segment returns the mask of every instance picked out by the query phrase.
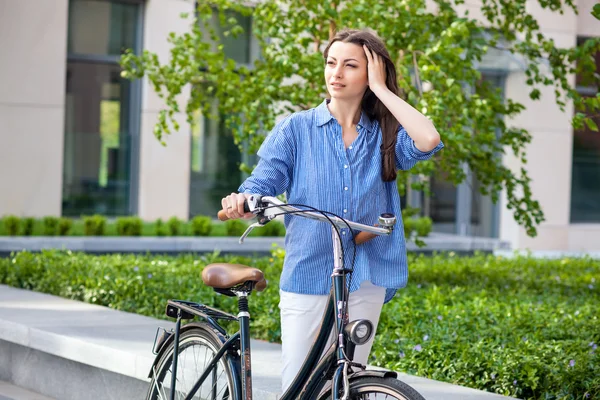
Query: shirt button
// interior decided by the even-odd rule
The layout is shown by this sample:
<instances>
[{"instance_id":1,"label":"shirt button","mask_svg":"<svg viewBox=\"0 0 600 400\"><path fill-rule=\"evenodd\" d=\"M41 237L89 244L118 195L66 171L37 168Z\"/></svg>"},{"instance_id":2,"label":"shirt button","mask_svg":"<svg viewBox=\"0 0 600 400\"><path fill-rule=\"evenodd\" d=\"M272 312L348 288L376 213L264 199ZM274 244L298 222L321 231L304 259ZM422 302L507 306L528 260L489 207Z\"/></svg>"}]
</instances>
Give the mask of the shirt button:
<instances>
[{"instance_id":1,"label":"shirt button","mask_svg":"<svg viewBox=\"0 0 600 400\"><path fill-rule=\"evenodd\" d=\"M348 169L348 165L344 165L345 170L347 167Z\"/></svg>"},{"instance_id":2,"label":"shirt button","mask_svg":"<svg viewBox=\"0 0 600 400\"><path fill-rule=\"evenodd\" d=\"M349 146L350 151L352 148L352 146Z\"/></svg>"},{"instance_id":3,"label":"shirt button","mask_svg":"<svg viewBox=\"0 0 600 400\"><path fill-rule=\"evenodd\" d=\"M342 231L342 234L345 235L346 235L346 231Z\"/></svg>"},{"instance_id":4,"label":"shirt button","mask_svg":"<svg viewBox=\"0 0 600 400\"><path fill-rule=\"evenodd\" d=\"M344 209L343 212L346 213L347 213L347 209Z\"/></svg>"},{"instance_id":5,"label":"shirt button","mask_svg":"<svg viewBox=\"0 0 600 400\"><path fill-rule=\"evenodd\" d=\"M344 186L344 190L347 191L348 189L347 185L345 188Z\"/></svg>"}]
</instances>

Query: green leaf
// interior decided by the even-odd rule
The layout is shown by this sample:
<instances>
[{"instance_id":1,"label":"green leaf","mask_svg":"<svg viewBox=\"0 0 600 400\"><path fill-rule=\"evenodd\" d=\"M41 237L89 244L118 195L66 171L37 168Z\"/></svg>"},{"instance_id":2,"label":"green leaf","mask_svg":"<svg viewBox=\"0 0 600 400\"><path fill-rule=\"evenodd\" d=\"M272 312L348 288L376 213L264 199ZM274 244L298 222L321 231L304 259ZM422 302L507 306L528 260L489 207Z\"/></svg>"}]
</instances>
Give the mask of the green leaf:
<instances>
[{"instance_id":1,"label":"green leaf","mask_svg":"<svg viewBox=\"0 0 600 400\"><path fill-rule=\"evenodd\" d=\"M593 131L598 132L598 127L596 123L593 119L589 118L587 118L584 120L588 128Z\"/></svg>"},{"instance_id":2,"label":"green leaf","mask_svg":"<svg viewBox=\"0 0 600 400\"><path fill-rule=\"evenodd\" d=\"M595 18L600 20L600 3L596 3L593 7L591 13Z\"/></svg>"}]
</instances>

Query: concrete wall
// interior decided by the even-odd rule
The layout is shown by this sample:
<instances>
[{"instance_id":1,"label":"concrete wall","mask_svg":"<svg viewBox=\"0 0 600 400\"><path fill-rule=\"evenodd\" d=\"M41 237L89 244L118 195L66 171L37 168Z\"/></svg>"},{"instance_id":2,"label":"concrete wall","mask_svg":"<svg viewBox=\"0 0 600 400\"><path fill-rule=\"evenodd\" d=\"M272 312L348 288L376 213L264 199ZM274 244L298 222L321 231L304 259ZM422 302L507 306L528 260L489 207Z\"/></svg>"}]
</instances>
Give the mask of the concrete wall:
<instances>
[{"instance_id":1,"label":"concrete wall","mask_svg":"<svg viewBox=\"0 0 600 400\"><path fill-rule=\"evenodd\" d=\"M577 34L580 36L600 36L600 22L591 15L592 6L597 3L597 0L577 0L577 4L579 12L579 14L577 17Z\"/></svg>"},{"instance_id":2,"label":"concrete wall","mask_svg":"<svg viewBox=\"0 0 600 400\"><path fill-rule=\"evenodd\" d=\"M553 88L543 87L540 101L529 100L529 88L526 84L526 75L521 71L510 73L506 85L506 96L525 105L526 110L508 123L526 129L532 134L532 141L527 149L528 160L526 167L532 180L531 187L534 198L539 201L545 215L546 221L538 227L538 235L534 238L527 236L524 229L518 226L514 220L512 211L502 208L501 229L500 237L511 242L514 248L537 250L600 250L600 224L570 225L570 213L573 131L570 123L573 113L572 104L568 104L564 112L557 106ZM575 47L577 37L581 33L585 10L581 9L579 17L570 11L562 15L542 9L537 1L528 1L528 10L537 19L544 34L552 38L559 47ZM514 157L507 156L504 161L516 171L522 166ZM574 84L574 75L569 80ZM506 205L506 196L502 197ZM600 24L596 22L596 29ZM591 9L591 1L588 8Z\"/></svg>"},{"instance_id":3,"label":"concrete wall","mask_svg":"<svg viewBox=\"0 0 600 400\"><path fill-rule=\"evenodd\" d=\"M146 220L175 216L187 219L189 206L190 164L190 128L185 122L185 114L176 115L182 129L163 139L168 146L163 147L155 137L153 131L159 112L163 107L163 102L156 94L146 79L143 86L141 124L139 203L139 216ZM144 28L144 48L159 55L161 62L168 60L170 46L166 39L169 32L182 32L188 29L187 23L180 18L181 12L193 12L193 2L182 0L149 0L145 5ZM182 105L190 94L185 92L180 98Z\"/></svg>"},{"instance_id":4,"label":"concrete wall","mask_svg":"<svg viewBox=\"0 0 600 400\"><path fill-rule=\"evenodd\" d=\"M41 1L36 0L0 1L0 215L14 214L24 216L60 215L61 205L63 154L63 132L67 31L68 0Z\"/></svg>"}]
</instances>

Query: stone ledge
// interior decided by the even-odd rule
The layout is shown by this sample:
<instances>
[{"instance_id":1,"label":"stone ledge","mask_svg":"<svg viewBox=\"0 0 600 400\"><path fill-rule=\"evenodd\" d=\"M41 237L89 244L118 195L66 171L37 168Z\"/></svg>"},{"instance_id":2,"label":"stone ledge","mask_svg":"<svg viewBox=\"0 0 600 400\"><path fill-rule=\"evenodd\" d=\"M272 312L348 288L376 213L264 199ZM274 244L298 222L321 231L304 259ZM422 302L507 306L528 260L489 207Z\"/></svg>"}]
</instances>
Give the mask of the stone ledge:
<instances>
[{"instance_id":1,"label":"stone ledge","mask_svg":"<svg viewBox=\"0 0 600 400\"><path fill-rule=\"evenodd\" d=\"M147 375L154 357L151 350L157 326L172 328L173 322L160 320L40 293L0 285L0 355L0 379L59 400L78 400L82 398L128 398L133 400L145 398L148 382ZM256 400L275 400L280 395L281 345L252 340L252 358L254 391ZM418 391L428 400L506 400L510 398L472 389L408 375L402 373L399 377Z\"/></svg>"},{"instance_id":2,"label":"stone ledge","mask_svg":"<svg viewBox=\"0 0 600 400\"><path fill-rule=\"evenodd\" d=\"M9 253L23 250L38 251L45 249L60 249L93 253L179 253L183 252L202 253L218 251L225 253L241 253L245 254L260 253L269 253L273 248L273 244L283 248L285 239L281 237L265 238L247 238L242 245L237 237L48 237L41 236L37 237L0 237L0 253ZM498 250L510 250L509 243L491 238L468 237L444 234L433 234L425 239L426 246L422 248L417 247L411 240L407 244L407 250L418 252L450 251L461 252L472 252L476 251L491 252Z\"/></svg>"}]
</instances>

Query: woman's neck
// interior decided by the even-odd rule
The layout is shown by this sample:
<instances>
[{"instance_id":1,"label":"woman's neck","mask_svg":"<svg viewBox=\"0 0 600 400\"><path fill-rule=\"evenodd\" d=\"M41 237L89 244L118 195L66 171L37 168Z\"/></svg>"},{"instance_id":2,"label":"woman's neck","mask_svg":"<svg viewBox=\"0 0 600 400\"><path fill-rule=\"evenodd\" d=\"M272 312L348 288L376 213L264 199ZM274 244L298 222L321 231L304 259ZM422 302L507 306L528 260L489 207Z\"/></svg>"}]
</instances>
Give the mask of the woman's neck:
<instances>
[{"instance_id":1,"label":"woman's neck","mask_svg":"<svg viewBox=\"0 0 600 400\"><path fill-rule=\"evenodd\" d=\"M342 127L353 127L357 125L360 120L362 110L361 107L361 100L356 101L345 101L333 98L328 102L328 109L332 115Z\"/></svg>"}]
</instances>

